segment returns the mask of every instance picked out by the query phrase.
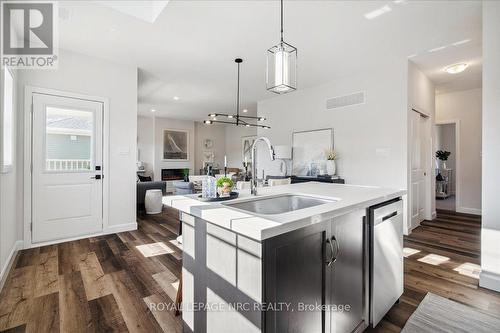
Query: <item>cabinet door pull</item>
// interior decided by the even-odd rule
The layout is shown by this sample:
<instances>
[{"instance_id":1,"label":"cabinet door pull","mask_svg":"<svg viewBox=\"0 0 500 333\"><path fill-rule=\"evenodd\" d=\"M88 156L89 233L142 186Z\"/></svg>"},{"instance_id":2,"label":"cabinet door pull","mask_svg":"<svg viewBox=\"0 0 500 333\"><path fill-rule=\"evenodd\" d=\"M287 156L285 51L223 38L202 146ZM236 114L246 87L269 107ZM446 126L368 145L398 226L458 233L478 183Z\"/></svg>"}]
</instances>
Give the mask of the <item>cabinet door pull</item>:
<instances>
[{"instance_id":1,"label":"cabinet door pull","mask_svg":"<svg viewBox=\"0 0 500 333\"><path fill-rule=\"evenodd\" d=\"M335 236L332 236L331 239L331 245L334 241L335 245L335 250L336 251L332 252L332 257L333 259L331 264L335 263L337 259L340 252L339 242L337 240Z\"/></svg>"},{"instance_id":2,"label":"cabinet door pull","mask_svg":"<svg viewBox=\"0 0 500 333\"><path fill-rule=\"evenodd\" d=\"M325 263L329 266L332 264L333 260L333 254L334 250L333 245L330 240L331 239L327 239L326 242L329 246L330 250L329 252L331 253L329 260L328 258ZM327 251L328 253L328 248Z\"/></svg>"},{"instance_id":3,"label":"cabinet door pull","mask_svg":"<svg viewBox=\"0 0 500 333\"><path fill-rule=\"evenodd\" d=\"M327 239L326 243L327 242L329 244L331 252L331 256L329 260L326 261L328 267L329 266L330 267L336 261L340 250L338 241L336 240L335 236L332 236L331 239ZM335 242L335 248L334 246L333 242L334 244Z\"/></svg>"}]
</instances>

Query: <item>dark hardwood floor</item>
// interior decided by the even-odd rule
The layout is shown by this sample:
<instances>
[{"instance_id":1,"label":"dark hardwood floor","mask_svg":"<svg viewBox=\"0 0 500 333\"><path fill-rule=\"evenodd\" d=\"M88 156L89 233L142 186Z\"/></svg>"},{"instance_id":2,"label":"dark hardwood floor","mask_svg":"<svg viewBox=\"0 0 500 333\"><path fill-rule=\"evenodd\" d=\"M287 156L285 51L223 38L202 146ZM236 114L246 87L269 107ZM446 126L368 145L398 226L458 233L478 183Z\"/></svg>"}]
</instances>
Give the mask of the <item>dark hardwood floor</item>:
<instances>
[{"instance_id":1,"label":"dark hardwood floor","mask_svg":"<svg viewBox=\"0 0 500 333\"><path fill-rule=\"evenodd\" d=\"M22 251L17 256L0 296L0 332L154 332L158 331L181 332L181 318L175 316L173 307L160 311L149 308L147 304L173 305L181 269L181 249L175 240L178 226L178 212L170 209L157 216L138 215L139 229L135 231L87 239ZM399 332L428 291L500 315L500 294L478 287L480 231L480 217L438 211L438 219L424 222L409 237L405 237L405 291L399 303L393 307L378 326L369 332Z\"/></svg>"},{"instance_id":2,"label":"dark hardwood floor","mask_svg":"<svg viewBox=\"0 0 500 333\"><path fill-rule=\"evenodd\" d=\"M182 250L175 240L178 226L178 212L170 210L158 215L152 216L138 215L139 229L135 231L87 239L21 251L17 256L0 296L0 332L148 332L182 332L181 317L175 317L173 305L181 271ZM156 309L163 311L151 311L147 304L163 304Z\"/></svg>"}]
</instances>

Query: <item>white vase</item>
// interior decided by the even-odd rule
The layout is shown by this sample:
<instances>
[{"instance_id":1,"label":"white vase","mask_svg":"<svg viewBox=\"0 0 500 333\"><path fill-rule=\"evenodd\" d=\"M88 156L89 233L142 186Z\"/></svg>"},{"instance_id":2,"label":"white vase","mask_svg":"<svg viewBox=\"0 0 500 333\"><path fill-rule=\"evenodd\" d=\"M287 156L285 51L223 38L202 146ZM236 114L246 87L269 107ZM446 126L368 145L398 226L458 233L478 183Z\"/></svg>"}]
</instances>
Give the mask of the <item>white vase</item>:
<instances>
[{"instance_id":1,"label":"white vase","mask_svg":"<svg viewBox=\"0 0 500 333\"><path fill-rule=\"evenodd\" d=\"M335 160L327 160L326 165L327 170L327 174L331 176L335 175L336 171L336 165Z\"/></svg>"}]
</instances>

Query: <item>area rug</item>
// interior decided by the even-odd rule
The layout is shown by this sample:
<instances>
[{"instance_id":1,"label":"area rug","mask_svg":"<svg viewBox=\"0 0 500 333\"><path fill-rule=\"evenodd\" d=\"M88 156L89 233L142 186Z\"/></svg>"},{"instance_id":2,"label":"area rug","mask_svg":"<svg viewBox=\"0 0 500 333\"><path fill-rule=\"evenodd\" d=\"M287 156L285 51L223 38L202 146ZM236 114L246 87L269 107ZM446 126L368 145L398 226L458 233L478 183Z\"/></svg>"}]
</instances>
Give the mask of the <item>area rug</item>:
<instances>
[{"instance_id":1,"label":"area rug","mask_svg":"<svg viewBox=\"0 0 500 333\"><path fill-rule=\"evenodd\" d=\"M431 293L428 293L415 311L410 317L401 333L433 333L448 332L481 333L500 332L500 317L495 316L469 306L464 305Z\"/></svg>"}]
</instances>

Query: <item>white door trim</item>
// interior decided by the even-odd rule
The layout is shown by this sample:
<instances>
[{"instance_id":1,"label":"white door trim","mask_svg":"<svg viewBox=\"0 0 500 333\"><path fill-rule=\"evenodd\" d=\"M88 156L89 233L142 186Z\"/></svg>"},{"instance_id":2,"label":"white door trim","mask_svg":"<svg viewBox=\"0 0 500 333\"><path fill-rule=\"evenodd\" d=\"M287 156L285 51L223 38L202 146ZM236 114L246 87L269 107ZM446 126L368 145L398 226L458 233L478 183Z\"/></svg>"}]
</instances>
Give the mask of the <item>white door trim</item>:
<instances>
[{"instance_id":1,"label":"white door trim","mask_svg":"<svg viewBox=\"0 0 500 333\"><path fill-rule=\"evenodd\" d=\"M423 214L426 219L432 219L435 212L432 212L431 202L435 196L433 182L434 172L432 159L433 153L432 147L434 138L432 129L434 117L430 114L416 107L409 106L407 110L407 188L406 203L405 207L406 213L406 217L404 227L404 234L409 236L410 232L421 224L412 227L412 193L411 189L412 169L411 165L412 153L412 141L411 128L410 130L412 112L418 113L422 118L426 119L425 123L426 131L429 135L429 140L425 148L427 154L427 158L425 162L424 170L426 174L424 177L424 189L425 193L424 206L424 210Z\"/></svg>"},{"instance_id":2,"label":"white door trim","mask_svg":"<svg viewBox=\"0 0 500 333\"><path fill-rule=\"evenodd\" d=\"M435 125L444 125L451 124L455 126L455 171L455 211L462 213L471 213L467 208L462 207L461 198L461 186L459 181L460 177L460 163L461 159L460 150L460 119L450 119L448 120L435 121Z\"/></svg>"},{"instance_id":3,"label":"white door trim","mask_svg":"<svg viewBox=\"0 0 500 333\"><path fill-rule=\"evenodd\" d=\"M103 128L103 220L103 230L100 234L118 232L114 230L110 232L109 227L109 131L109 102L108 98L87 95L45 88L29 86L25 86L24 117L24 229L24 248L28 248L63 242L77 238L67 239L34 244L32 241L31 227L32 219L32 139L32 101L34 93L80 99L103 103L103 115L104 119ZM85 238L93 235L86 235L79 238Z\"/></svg>"}]
</instances>

